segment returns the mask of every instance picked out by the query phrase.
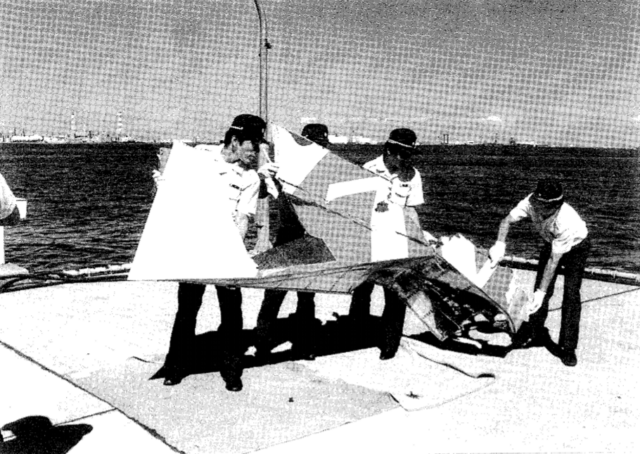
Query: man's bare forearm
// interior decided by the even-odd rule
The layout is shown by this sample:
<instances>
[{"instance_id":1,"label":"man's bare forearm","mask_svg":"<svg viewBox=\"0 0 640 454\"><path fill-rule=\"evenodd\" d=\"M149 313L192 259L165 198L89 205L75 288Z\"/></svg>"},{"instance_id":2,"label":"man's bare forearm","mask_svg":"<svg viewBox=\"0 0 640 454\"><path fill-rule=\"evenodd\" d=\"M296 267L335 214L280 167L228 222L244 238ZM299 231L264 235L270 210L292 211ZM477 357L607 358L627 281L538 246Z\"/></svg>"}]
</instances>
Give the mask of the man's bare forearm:
<instances>
[{"instance_id":1,"label":"man's bare forearm","mask_svg":"<svg viewBox=\"0 0 640 454\"><path fill-rule=\"evenodd\" d=\"M559 264L560 259L562 258L563 254L552 253L545 267L541 281L539 285L538 289L546 293L548 292L548 288Z\"/></svg>"},{"instance_id":2,"label":"man's bare forearm","mask_svg":"<svg viewBox=\"0 0 640 454\"><path fill-rule=\"evenodd\" d=\"M248 231L249 221L249 216L245 214L239 213L238 212L237 222L237 226L240 233L242 239L244 240Z\"/></svg>"},{"instance_id":3,"label":"man's bare forearm","mask_svg":"<svg viewBox=\"0 0 640 454\"><path fill-rule=\"evenodd\" d=\"M513 217L512 219L510 215L508 215L501 221L498 234L497 241L505 243L510 229L510 225L514 222Z\"/></svg>"}]
</instances>

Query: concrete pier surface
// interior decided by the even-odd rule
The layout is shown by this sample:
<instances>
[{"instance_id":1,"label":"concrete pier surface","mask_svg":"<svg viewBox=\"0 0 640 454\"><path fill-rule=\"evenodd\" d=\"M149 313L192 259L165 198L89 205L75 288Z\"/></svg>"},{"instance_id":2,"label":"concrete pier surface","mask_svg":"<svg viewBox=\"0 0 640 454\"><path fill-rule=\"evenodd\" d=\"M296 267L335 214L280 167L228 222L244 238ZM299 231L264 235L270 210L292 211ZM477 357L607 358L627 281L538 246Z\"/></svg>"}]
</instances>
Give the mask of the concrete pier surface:
<instances>
[{"instance_id":1,"label":"concrete pier surface","mask_svg":"<svg viewBox=\"0 0 640 454\"><path fill-rule=\"evenodd\" d=\"M187 376L179 386L165 387L160 379L151 379L162 366L175 311L177 283L111 282L69 284L0 294L0 425L4 441L0 453L26 452L27 447L46 446L45 452L98 453L166 453L253 452L279 453L324 452L640 452L637 434L640 424L640 331L640 288L588 280L583 283L583 310L577 367L566 367L544 348L516 349L502 358L445 351L405 337L398 357L381 363L374 347L319 357L314 361L276 361L246 369L243 376L244 388L241 393L228 393L217 371L205 370ZM317 318L327 322L348 311L349 296L317 295ZM215 290L209 287L198 321L198 333L212 333L219 321ZM263 291L244 289L245 330L254 328ZM557 339L560 311L552 309L547 323L553 339ZM295 294L289 294L280 316L295 311ZM375 292L373 313L381 311L380 292ZM559 288L550 305L559 307Z\"/></svg>"}]
</instances>

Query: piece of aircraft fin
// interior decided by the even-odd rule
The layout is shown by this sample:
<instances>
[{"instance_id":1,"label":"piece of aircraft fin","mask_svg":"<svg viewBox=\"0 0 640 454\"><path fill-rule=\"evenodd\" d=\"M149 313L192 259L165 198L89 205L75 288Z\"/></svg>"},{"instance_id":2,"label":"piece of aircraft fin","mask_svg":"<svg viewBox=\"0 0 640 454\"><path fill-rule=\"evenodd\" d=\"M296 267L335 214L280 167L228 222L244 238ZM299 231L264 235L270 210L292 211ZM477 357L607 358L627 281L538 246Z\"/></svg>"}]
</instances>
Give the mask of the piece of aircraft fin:
<instances>
[{"instance_id":1,"label":"piece of aircraft fin","mask_svg":"<svg viewBox=\"0 0 640 454\"><path fill-rule=\"evenodd\" d=\"M475 277L474 282L478 287L483 288L487 283L494 273L497 268L497 264L494 264L491 259L487 259L480 270Z\"/></svg>"}]
</instances>

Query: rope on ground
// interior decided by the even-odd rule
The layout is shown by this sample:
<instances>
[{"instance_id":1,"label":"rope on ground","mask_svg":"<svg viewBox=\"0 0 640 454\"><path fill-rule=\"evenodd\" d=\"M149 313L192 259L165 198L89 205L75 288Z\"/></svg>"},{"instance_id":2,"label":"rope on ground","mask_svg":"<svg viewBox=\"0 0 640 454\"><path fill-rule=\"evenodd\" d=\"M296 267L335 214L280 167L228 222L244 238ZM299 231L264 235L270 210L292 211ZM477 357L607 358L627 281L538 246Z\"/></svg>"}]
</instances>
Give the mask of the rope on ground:
<instances>
[{"instance_id":1,"label":"rope on ground","mask_svg":"<svg viewBox=\"0 0 640 454\"><path fill-rule=\"evenodd\" d=\"M589 279L622 284L640 286L640 275L616 270L608 270L590 267L585 269L584 277ZM507 256L501 261L501 265L520 269L533 270L537 270L538 264L538 260L532 259L526 259L514 256ZM563 274L563 269L561 269L559 274Z\"/></svg>"},{"instance_id":2,"label":"rope on ground","mask_svg":"<svg viewBox=\"0 0 640 454\"><path fill-rule=\"evenodd\" d=\"M636 288L629 289L619 292L611 294L603 295L599 297L594 298L587 300L582 301L581 304L585 304L590 303L601 300L629 293L640 291L640 287L636 287ZM557 310L561 309L561 307L559 307L555 310Z\"/></svg>"},{"instance_id":3,"label":"rope on ground","mask_svg":"<svg viewBox=\"0 0 640 454\"><path fill-rule=\"evenodd\" d=\"M11 275L0 278L0 293L68 283L75 283L109 281L126 280L132 263L117 265L112 265L74 270L63 270L46 272ZM636 286L640 288L640 275L616 270L607 270L596 268L585 268L585 277L590 279ZM532 270L536 270L539 262L534 259L526 259L514 256L507 256L501 261L501 265L514 268Z\"/></svg>"},{"instance_id":4,"label":"rope on ground","mask_svg":"<svg viewBox=\"0 0 640 454\"><path fill-rule=\"evenodd\" d=\"M67 270L36 273L19 274L7 276L3 276L0 280L0 293L6 293L14 291L31 289L56 285L71 283L79 283L126 280L132 264L123 264L121 265L111 265L93 268L85 268L77 270Z\"/></svg>"}]
</instances>

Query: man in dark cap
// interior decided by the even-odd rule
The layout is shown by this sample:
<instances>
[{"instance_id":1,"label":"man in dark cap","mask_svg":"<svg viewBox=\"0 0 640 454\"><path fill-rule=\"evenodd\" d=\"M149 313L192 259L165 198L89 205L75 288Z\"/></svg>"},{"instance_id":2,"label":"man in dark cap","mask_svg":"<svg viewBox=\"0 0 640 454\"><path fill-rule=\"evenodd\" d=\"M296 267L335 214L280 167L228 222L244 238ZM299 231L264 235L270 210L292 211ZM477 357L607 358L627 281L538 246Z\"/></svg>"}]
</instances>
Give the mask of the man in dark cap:
<instances>
[{"instance_id":1,"label":"man in dark cap","mask_svg":"<svg viewBox=\"0 0 640 454\"><path fill-rule=\"evenodd\" d=\"M561 316L561 325L559 337L560 359L567 366L573 366L577 364L576 350L578 342L581 307L580 290L590 246L586 224L575 210L565 202L561 183L555 180L545 179L539 181L535 190L519 203L501 222L497 240L490 250L490 257L494 263L498 263L504 256L506 248L506 239L511 224L529 217L544 241L540 254L532 304L527 309L529 320L519 330L517 342L520 346L530 345L534 340L545 342L549 337L548 332L544 326L548 313L549 300L553 294L557 275L560 267L564 267L564 291Z\"/></svg>"},{"instance_id":2,"label":"man in dark cap","mask_svg":"<svg viewBox=\"0 0 640 454\"><path fill-rule=\"evenodd\" d=\"M229 198L231 214L242 237L246 237L250 218L255 215L260 184L260 180L255 170L257 151L266 126L264 121L259 117L244 114L236 117L226 134L223 145L201 147L215 154L220 165L219 176L225 184ZM202 304L205 285L181 282L178 289L178 308L164 365L165 375L164 385L171 386L178 384L187 373L195 350L195 332L197 315ZM242 306L242 295L240 289L215 285L220 307L221 322L218 329L220 342L219 349L222 357L221 374L229 391L240 391L242 387L242 368L241 359L243 351L240 336L243 327ZM157 171L153 173L158 185L161 180L161 176Z\"/></svg>"},{"instance_id":3,"label":"man in dark cap","mask_svg":"<svg viewBox=\"0 0 640 454\"><path fill-rule=\"evenodd\" d=\"M266 122L261 117L250 114L242 114L235 117L231 125L231 129L240 130L246 134L255 137L259 140L263 139L266 128Z\"/></svg>"},{"instance_id":4,"label":"man in dark cap","mask_svg":"<svg viewBox=\"0 0 640 454\"><path fill-rule=\"evenodd\" d=\"M372 257L374 261L406 258L405 252L393 247L393 243L386 241L385 233L399 231L403 226L394 227L399 222L404 223L404 213L408 208L410 214L419 222L415 208L424 204L424 200L421 175L410 162L416 151L416 133L410 129L401 128L393 130L384 146L383 154L377 158L364 164L364 168L386 180L388 184L388 191L378 193L372 213ZM394 291L384 287L385 305L382 317L382 335L379 343L381 360L386 360L394 357L400 344L406 309L405 301ZM354 290L349 315L352 321L358 324L369 319L371 295L374 287L373 283L365 282ZM381 237L377 239L378 232L381 232Z\"/></svg>"},{"instance_id":5,"label":"man in dark cap","mask_svg":"<svg viewBox=\"0 0 640 454\"><path fill-rule=\"evenodd\" d=\"M304 126L301 133L302 136L316 143L325 148L329 148L329 134L328 127L324 124L316 123L312 123Z\"/></svg>"},{"instance_id":6,"label":"man in dark cap","mask_svg":"<svg viewBox=\"0 0 640 454\"><path fill-rule=\"evenodd\" d=\"M314 360L316 356L315 334L317 326L317 322L315 318L315 293L299 291L297 295L298 302L296 312L292 315L296 322L296 331L292 349L295 355L305 360ZM271 350L274 323L288 291L272 289L267 289L258 315L256 331L258 339L257 354L264 355ZM314 123L305 125L301 133L302 136L326 148L329 146L328 133L328 128L325 124Z\"/></svg>"},{"instance_id":7,"label":"man in dark cap","mask_svg":"<svg viewBox=\"0 0 640 454\"><path fill-rule=\"evenodd\" d=\"M0 226L11 225L16 225L20 219L19 211L17 205L17 200L1 173L0 176Z\"/></svg>"}]
</instances>

